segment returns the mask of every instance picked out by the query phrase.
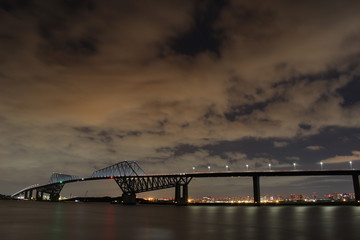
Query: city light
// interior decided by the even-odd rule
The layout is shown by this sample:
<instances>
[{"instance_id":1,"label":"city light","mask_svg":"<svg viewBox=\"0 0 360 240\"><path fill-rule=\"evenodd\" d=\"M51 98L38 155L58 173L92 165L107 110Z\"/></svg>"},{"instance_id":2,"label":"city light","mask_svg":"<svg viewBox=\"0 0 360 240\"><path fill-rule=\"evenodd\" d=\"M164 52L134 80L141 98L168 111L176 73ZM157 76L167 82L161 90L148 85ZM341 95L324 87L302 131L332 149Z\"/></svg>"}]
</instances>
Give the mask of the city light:
<instances>
[{"instance_id":1,"label":"city light","mask_svg":"<svg viewBox=\"0 0 360 240\"><path fill-rule=\"evenodd\" d=\"M249 165L247 163L246 166L247 172L249 169Z\"/></svg>"},{"instance_id":2,"label":"city light","mask_svg":"<svg viewBox=\"0 0 360 240\"><path fill-rule=\"evenodd\" d=\"M296 163L293 163L294 170L296 170Z\"/></svg>"},{"instance_id":3,"label":"city light","mask_svg":"<svg viewBox=\"0 0 360 240\"><path fill-rule=\"evenodd\" d=\"M229 170L229 166L227 164L226 166L226 170L228 171Z\"/></svg>"},{"instance_id":4,"label":"city light","mask_svg":"<svg viewBox=\"0 0 360 240\"><path fill-rule=\"evenodd\" d=\"M349 161L351 171L353 169L352 166L352 161Z\"/></svg>"},{"instance_id":5,"label":"city light","mask_svg":"<svg viewBox=\"0 0 360 240\"><path fill-rule=\"evenodd\" d=\"M330 202L347 202L351 201L360 202L355 200L355 193L332 193L324 194L321 198L317 195L311 195L300 193L294 193L289 195L285 194L275 195L270 194L266 195L260 195L260 201L256 202L252 196L245 196L225 197L221 197L205 196L201 198L189 198L188 203L209 203L232 204L255 204L259 203L264 204L291 204L291 203L295 204L300 202L307 203L321 202L325 203Z\"/></svg>"},{"instance_id":6,"label":"city light","mask_svg":"<svg viewBox=\"0 0 360 240\"><path fill-rule=\"evenodd\" d=\"M268 166L269 166L269 170L271 170L271 163L269 163Z\"/></svg>"},{"instance_id":7,"label":"city light","mask_svg":"<svg viewBox=\"0 0 360 240\"><path fill-rule=\"evenodd\" d=\"M321 160L320 164L321 166L321 170L323 170L323 162Z\"/></svg>"},{"instance_id":8,"label":"city light","mask_svg":"<svg viewBox=\"0 0 360 240\"><path fill-rule=\"evenodd\" d=\"M193 172L195 172L195 167L192 167Z\"/></svg>"},{"instance_id":9,"label":"city light","mask_svg":"<svg viewBox=\"0 0 360 240\"><path fill-rule=\"evenodd\" d=\"M209 172L211 168L209 164L208 168Z\"/></svg>"}]
</instances>

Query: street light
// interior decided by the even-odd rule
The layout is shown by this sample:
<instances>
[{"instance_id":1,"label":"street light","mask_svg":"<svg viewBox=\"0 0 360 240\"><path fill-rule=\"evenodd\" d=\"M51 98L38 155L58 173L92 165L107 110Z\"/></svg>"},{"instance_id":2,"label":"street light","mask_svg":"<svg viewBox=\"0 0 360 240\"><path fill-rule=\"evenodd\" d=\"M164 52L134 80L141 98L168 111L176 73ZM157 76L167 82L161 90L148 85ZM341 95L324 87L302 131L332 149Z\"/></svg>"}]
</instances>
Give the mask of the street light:
<instances>
[{"instance_id":1,"label":"street light","mask_svg":"<svg viewBox=\"0 0 360 240\"><path fill-rule=\"evenodd\" d=\"M211 168L209 164L208 168L209 172Z\"/></svg>"},{"instance_id":2,"label":"street light","mask_svg":"<svg viewBox=\"0 0 360 240\"><path fill-rule=\"evenodd\" d=\"M296 169L296 163L293 163L294 169L295 171Z\"/></svg>"},{"instance_id":3,"label":"street light","mask_svg":"<svg viewBox=\"0 0 360 240\"><path fill-rule=\"evenodd\" d=\"M227 164L226 166L226 170L228 171L229 170L229 166Z\"/></svg>"},{"instance_id":4,"label":"street light","mask_svg":"<svg viewBox=\"0 0 360 240\"><path fill-rule=\"evenodd\" d=\"M192 167L193 172L195 172L195 167Z\"/></svg>"},{"instance_id":5,"label":"street light","mask_svg":"<svg viewBox=\"0 0 360 240\"><path fill-rule=\"evenodd\" d=\"M320 164L321 166L321 170L323 170L323 162L321 160Z\"/></svg>"},{"instance_id":6,"label":"street light","mask_svg":"<svg viewBox=\"0 0 360 240\"><path fill-rule=\"evenodd\" d=\"M249 165L247 163L246 166L247 172L249 169Z\"/></svg>"},{"instance_id":7,"label":"street light","mask_svg":"<svg viewBox=\"0 0 360 240\"><path fill-rule=\"evenodd\" d=\"M351 171L353 169L352 166L352 161L349 161Z\"/></svg>"},{"instance_id":8,"label":"street light","mask_svg":"<svg viewBox=\"0 0 360 240\"><path fill-rule=\"evenodd\" d=\"M271 163L269 163L268 166L269 166L269 170L271 170Z\"/></svg>"}]
</instances>

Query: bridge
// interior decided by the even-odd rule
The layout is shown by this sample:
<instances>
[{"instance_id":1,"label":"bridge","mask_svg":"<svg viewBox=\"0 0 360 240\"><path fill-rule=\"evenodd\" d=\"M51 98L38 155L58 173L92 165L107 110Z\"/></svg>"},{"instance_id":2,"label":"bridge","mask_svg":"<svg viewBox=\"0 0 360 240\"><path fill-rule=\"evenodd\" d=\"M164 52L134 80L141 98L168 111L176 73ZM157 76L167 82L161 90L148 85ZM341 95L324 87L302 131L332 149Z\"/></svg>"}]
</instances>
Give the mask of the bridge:
<instances>
[{"instance_id":1,"label":"bridge","mask_svg":"<svg viewBox=\"0 0 360 240\"><path fill-rule=\"evenodd\" d=\"M347 170L296 170L278 171L274 170L262 171L236 171L214 172L199 172L187 173L165 174L146 174L138 164L134 161L132 162L124 161L96 171L90 177L84 178L66 174L54 173L47 184L39 185L38 184L27 187L13 194L12 197L16 197L23 195L25 199L29 199L44 200L44 194L48 194L50 201L58 201L62 190L65 184L74 182L85 181L90 181L106 179L113 179L122 191L122 203L127 204L136 204L136 194L138 193L163 189L170 188L175 188L175 194L174 203L180 205L187 204L188 200L188 185L193 178L233 177L251 177L253 181L253 196L255 205L260 205L260 177L287 176L351 176L355 195L355 202L360 204L360 187L359 180L360 170L355 169Z\"/></svg>"}]
</instances>

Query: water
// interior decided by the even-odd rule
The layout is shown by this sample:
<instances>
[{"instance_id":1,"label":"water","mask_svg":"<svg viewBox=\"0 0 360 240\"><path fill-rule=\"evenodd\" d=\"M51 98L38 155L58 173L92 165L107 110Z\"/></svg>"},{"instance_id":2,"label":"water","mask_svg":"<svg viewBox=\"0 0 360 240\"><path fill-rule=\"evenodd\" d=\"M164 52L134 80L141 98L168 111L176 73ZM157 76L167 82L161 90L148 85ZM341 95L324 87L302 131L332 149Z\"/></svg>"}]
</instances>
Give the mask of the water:
<instances>
[{"instance_id":1,"label":"water","mask_svg":"<svg viewBox=\"0 0 360 240\"><path fill-rule=\"evenodd\" d=\"M182 207L162 205L148 205L126 206L103 203L59 203L24 201L0 201L0 239L4 240L19 239L55 240L74 239L99 239L103 240L122 239L130 240L163 239L249 239L278 240L285 239L298 240L321 239L345 239L349 240L360 239L360 207L352 206L271 206L254 207L248 206L192 206Z\"/></svg>"}]
</instances>

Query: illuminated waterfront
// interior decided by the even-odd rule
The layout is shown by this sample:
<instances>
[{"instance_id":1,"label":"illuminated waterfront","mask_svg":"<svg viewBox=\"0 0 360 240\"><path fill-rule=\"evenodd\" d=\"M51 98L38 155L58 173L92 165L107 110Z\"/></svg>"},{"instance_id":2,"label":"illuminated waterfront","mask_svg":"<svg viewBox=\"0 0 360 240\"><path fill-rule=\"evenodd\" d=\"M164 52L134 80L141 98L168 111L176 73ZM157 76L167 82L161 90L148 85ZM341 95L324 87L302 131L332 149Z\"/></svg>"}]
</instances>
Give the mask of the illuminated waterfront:
<instances>
[{"instance_id":1,"label":"illuminated waterfront","mask_svg":"<svg viewBox=\"0 0 360 240\"><path fill-rule=\"evenodd\" d=\"M349 203L353 202L355 205L355 197L354 193L334 193L324 194L322 197L315 193L311 194L294 193L289 195L264 195L260 198L262 204L271 203L326 203L328 202ZM221 197L205 196L201 198L189 198L188 201L189 204L194 203L202 203L237 204L251 204L255 202L252 196L248 195L249 196L227 197ZM145 198L144 200L151 202L171 202L174 200L171 198Z\"/></svg>"}]
</instances>

